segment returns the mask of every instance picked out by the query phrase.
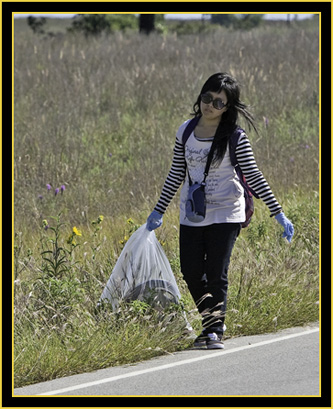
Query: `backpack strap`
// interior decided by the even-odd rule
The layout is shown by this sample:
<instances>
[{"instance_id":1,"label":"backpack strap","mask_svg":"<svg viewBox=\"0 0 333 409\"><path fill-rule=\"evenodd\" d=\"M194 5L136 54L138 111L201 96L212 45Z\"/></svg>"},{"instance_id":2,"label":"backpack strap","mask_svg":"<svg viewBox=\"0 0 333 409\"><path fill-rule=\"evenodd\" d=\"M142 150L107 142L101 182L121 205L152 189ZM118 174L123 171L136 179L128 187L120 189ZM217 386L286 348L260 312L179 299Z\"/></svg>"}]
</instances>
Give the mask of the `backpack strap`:
<instances>
[{"instance_id":1,"label":"backpack strap","mask_svg":"<svg viewBox=\"0 0 333 409\"><path fill-rule=\"evenodd\" d=\"M196 116L189 121L183 133L182 138L182 142L185 147L185 145L186 143L191 134L198 123L200 118L200 116Z\"/></svg>"},{"instance_id":2,"label":"backpack strap","mask_svg":"<svg viewBox=\"0 0 333 409\"><path fill-rule=\"evenodd\" d=\"M231 163L234 167L239 166L238 163L236 156L236 150L241 134L245 132L244 130L239 127L237 127L231 136L229 140L229 151L230 159Z\"/></svg>"}]
</instances>

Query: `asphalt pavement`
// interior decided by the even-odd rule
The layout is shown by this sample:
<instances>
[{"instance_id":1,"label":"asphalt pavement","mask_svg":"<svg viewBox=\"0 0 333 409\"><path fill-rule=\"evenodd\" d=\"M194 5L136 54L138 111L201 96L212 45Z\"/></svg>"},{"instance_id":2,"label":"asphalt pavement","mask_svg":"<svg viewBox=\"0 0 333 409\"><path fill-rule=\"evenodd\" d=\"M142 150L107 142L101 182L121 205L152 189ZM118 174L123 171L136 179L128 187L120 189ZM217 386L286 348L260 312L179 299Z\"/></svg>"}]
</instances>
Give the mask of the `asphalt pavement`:
<instances>
[{"instance_id":1,"label":"asphalt pavement","mask_svg":"<svg viewBox=\"0 0 333 409\"><path fill-rule=\"evenodd\" d=\"M166 355L133 365L114 367L83 374L62 378L25 387L14 389L14 396L164 396L291 396L318 397L320 393L319 332L318 323L309 326L293 328L270 334L232 338L224 341L225 350L205 350L193 349Z\"/></svg>"}]
</instances>

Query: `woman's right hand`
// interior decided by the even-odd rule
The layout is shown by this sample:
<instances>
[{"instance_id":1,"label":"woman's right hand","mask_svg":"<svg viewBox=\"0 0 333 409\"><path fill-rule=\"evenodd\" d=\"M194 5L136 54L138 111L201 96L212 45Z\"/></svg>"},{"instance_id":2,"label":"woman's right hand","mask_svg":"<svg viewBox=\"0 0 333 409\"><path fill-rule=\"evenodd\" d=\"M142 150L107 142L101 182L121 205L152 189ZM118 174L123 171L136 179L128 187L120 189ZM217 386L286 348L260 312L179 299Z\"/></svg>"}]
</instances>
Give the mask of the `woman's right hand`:
<instances>
[{"instance_id":1,"label":"woman's right hand","mask_svg":"<svg viewBox=\"0 0 333 409\"><path fill-rule=\"evenodd\" d=\"M150 215L147 220L147 223L146 228L150 231L154 230L162 225L163 221L163 215L158 212L155 209Z\"/></svg>"}]
</instances>

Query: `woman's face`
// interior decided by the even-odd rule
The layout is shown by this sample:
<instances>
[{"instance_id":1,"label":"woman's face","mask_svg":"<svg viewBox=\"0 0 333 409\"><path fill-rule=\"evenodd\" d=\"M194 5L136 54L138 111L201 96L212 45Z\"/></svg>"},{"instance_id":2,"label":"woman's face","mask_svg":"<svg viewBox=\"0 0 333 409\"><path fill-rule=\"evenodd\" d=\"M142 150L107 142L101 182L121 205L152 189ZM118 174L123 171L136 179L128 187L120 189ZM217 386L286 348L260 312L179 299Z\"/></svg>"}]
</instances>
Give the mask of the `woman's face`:
<instances>
[{"instance_id":1,"label":"woman's face","mask_svg":"<svg viewBox=\"0 0 333 409\"><path fill-rule=\"evenodd\" d=\"M203 116L208 119L212 120L216 119L220 119L223 113L227 111L227 106L226 106L228 102L226 93L223 90L219 93L212 92L210 91L205 93L201 95L200 109Z\"/></svg>"}]
</instances>

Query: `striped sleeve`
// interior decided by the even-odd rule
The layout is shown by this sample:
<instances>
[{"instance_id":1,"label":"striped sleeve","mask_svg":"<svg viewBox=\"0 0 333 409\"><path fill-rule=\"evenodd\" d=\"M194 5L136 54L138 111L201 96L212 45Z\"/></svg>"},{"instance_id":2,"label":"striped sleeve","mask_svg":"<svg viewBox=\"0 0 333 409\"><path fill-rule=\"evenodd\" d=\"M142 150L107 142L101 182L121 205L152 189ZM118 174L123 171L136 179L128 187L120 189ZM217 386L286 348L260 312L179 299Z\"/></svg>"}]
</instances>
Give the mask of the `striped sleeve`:
<instances>
[{"instance_id":1,"label":"striped sleeve","mask_svg":"<svg viewBox=\"0 0 333 409\"><path fill-rule=\"evenodd\" d=\"M175 146L174 148L172 164L169 172L164 184L160 198L154 209L155 210L162 214L164 214L168 206L178 190L185 178L186 170L186 165L184 153L184 148L182 143L176 138Z\"/></svg>"},{"instance_id":2,"label":"striped sleeve","mask_svg":"<svg viewBox=\"0 0 333 409\"><path fill-rule=\"evenodd\" d=\"M237 161L249 185L253 190L264 202L268 207L271 213L271 217L279 213L282 209L282 208L276 199L262 173L259 169L257 165L255 160L250 142L246 134L242 134L240 138L235 152Z\"/></svg>"}]
</instances>

